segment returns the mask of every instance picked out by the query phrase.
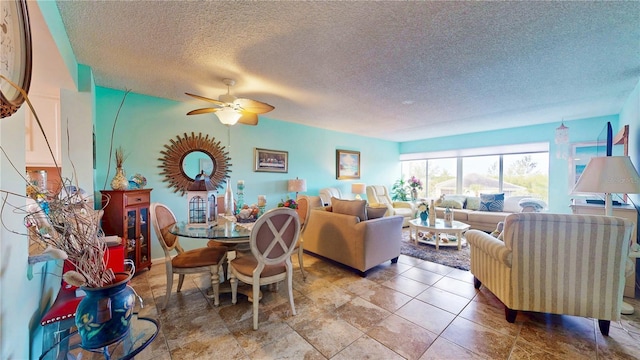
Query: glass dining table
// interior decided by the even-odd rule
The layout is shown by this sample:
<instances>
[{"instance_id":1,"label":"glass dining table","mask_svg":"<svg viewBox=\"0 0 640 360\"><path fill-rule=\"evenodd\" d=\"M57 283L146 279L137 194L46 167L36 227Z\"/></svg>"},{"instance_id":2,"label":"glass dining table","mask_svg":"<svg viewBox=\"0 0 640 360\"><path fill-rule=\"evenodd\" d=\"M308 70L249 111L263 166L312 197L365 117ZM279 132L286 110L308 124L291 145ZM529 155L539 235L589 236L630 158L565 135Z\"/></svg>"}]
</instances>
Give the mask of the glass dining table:
<instances>
[{"instance_id":1,"label":"glass dining table","mask_svg":"<svg viewBox=\"0 0 640 360\"><path fill-rule=\"evenodd\" d=\"M251 231L254 223L239 223L230 219L220 215L218 221L214 224L207 227L197 227L191 226L185 222L178 223L169 230L170 233L185 239L204 240L212 240L220 243L228 247L228 254L227 258L229 262L243 252L250 252L249 242L250 242ZM239 286L238 292L246 295L252 302L252 291L250 286ZM220 293L228 293L232 291L228 281L225 281L220 284ZM213 291L211 287L207 291L207 297L213 298ZM229 254L234 251L233 255Z\"/></svg>"}]
</instances>

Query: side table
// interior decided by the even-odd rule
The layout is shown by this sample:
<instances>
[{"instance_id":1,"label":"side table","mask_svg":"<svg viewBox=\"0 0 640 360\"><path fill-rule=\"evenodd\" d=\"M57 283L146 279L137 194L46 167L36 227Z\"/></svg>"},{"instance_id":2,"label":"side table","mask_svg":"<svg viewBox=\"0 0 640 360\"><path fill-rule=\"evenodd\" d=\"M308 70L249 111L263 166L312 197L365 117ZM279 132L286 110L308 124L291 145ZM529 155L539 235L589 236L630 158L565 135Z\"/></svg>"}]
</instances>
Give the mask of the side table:
<instances>
[{"instance_id":1,"label":"side table","mask_svg":"<svg viewBox=\"0 0 640 360\"><path fill-rule=\"evenodd\" d=\"M50 348L40 355L39 359L58 358L59 353L68 353L65 358L92 359L97 355L104 357L107 360L113 359L127 360L132 359L148 346L156 337L160 329L160 325L156 320L143 317L139 317L138 313L134 313L131 318L131 326L128 334L122 339L106 347L95 349L85 349L81 347L81 341L77 330L62 338ZM65 349L59 348L61 344L67 344L70 349Z\"/></svg>"}]
</instances>

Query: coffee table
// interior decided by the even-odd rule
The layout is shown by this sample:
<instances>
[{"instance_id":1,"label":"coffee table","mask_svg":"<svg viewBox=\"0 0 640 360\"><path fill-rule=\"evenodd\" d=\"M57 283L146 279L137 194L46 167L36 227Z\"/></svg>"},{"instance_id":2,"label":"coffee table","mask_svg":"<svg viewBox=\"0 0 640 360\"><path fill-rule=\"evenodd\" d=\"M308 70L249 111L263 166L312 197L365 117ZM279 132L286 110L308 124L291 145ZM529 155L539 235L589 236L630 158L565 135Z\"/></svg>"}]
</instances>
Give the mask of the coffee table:
<instances>
[{"instance_id":1,"label":"coffee table","mask_svg":"<svg viewBox=\"0 0 640 360\"><path fill-rule=\"evenodd\" d=\"M429 225L428 221L424 222L420 219L409 220L409 234L416 245L420 242L432 245L434 245L438 251L440 246L457 246L458 250L461 250L462 245L465 240L462 234L470 228L470 225L459 221L453 221L451 226L445 226L444 219L437 219L434 226ZM456 235L456 240L449 239L446 241L441 240L440 234L451 235ZM431 237L421 237L417 235L422 232L425 233L430 233Z\"/></svg>"}]
</instances>

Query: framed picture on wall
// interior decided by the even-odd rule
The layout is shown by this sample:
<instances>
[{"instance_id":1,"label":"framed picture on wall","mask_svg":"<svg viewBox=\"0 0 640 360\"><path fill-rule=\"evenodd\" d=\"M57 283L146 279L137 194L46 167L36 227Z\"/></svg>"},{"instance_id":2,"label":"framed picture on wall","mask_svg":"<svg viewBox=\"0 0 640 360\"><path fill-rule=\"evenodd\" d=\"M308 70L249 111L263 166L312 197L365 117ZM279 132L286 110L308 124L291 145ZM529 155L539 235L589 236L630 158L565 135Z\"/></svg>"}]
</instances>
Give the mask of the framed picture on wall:
<instances>
[{"instance_id":1,"label":"framed picture on wall","mask_svg":"<svg viewBox=\"0 0 640 360\"><path fill-rule=\"evenodd\" d=\"M361 174L360 163L360 151L336 150L336 179L360 179Z\"/></svg>"},{"instance_id":2,"label":"framed picture on wall","mask_svg":"<svg viewBox=\"0 0 640 360\"><path fill-rule=\"evenodd\" d=\"M284 151L255 148L254 151L254 171L259 172L267 172L288 173L288 152Z\"/></svg>"},{"instance_id":3,"label":"framed picture on wall","mask_svg":"<svg viewBox=\"0 0 640 360\"><path fill-rule=\"evenodd\" d=\"M569 191L571 192L585 168L591 158L598 156L599 152L602 152L602 149L597 142L585 142L581 143L575 143L571 145L570 169L569 184Z\"/></svg>"}]
</instances>

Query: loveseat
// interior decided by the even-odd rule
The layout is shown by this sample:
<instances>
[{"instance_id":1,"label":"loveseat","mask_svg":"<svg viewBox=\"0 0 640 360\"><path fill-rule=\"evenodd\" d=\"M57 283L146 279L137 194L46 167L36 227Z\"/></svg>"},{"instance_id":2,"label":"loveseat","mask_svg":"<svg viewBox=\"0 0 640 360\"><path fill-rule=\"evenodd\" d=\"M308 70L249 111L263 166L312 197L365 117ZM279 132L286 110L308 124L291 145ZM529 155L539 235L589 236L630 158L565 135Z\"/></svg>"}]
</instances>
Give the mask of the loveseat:
<instances>
[{"instance_id":1,"label":"loveseat","mask_svg":"<svg viewBox=\"0 0 640 360\"><path fill-rule=\"evenodd\" d=\"M541 213L520 213L507 216L502 234L497 238L478 230L470 230L465 233L470 246L471 257L470 261L475 287L485 286L504 304L507 322L514 322L518 310L589 317L598 319L601 332L607 336L611 320L619 321L625 281L625 265L627 260L633 223L621 218L590 215L576 215Z\"/></svg>"},{"instance_id":2,"label":"loveseat","mask_svg":"<svg viewBox=\"0 0 640 360\"><path fill-rule=\"evenodd\" d=\"M444 195L435 201L436 209L436 214L438 218L443 218L446 207L453 211L454 220L460 221L469 224L471 228L488 232L495 230L498 223L504 221L507 216L513 213L528 212L539 212L547 206L542 201L526 196L515 196L504 198L502 206L493 206L489 205L483 206L481 197L477 197L464 195Z\"/></svg>"},{"instance_id":3,"label":"loveseat","mask_svg":"<svg viewBox=\"0 0 640 360\"><path fill-rule=\"evenodd\" d=\"M304 251L313 253L345 265L360 271L362 275L366 275L366 271L390 259L394 264L399 257L402 238L402 216L384 216L386 209L367 208L365 200L343 200L331 198L332 207L311 210L306 228L303 235L304 239Z\"/></svg>"}]
</instances>

